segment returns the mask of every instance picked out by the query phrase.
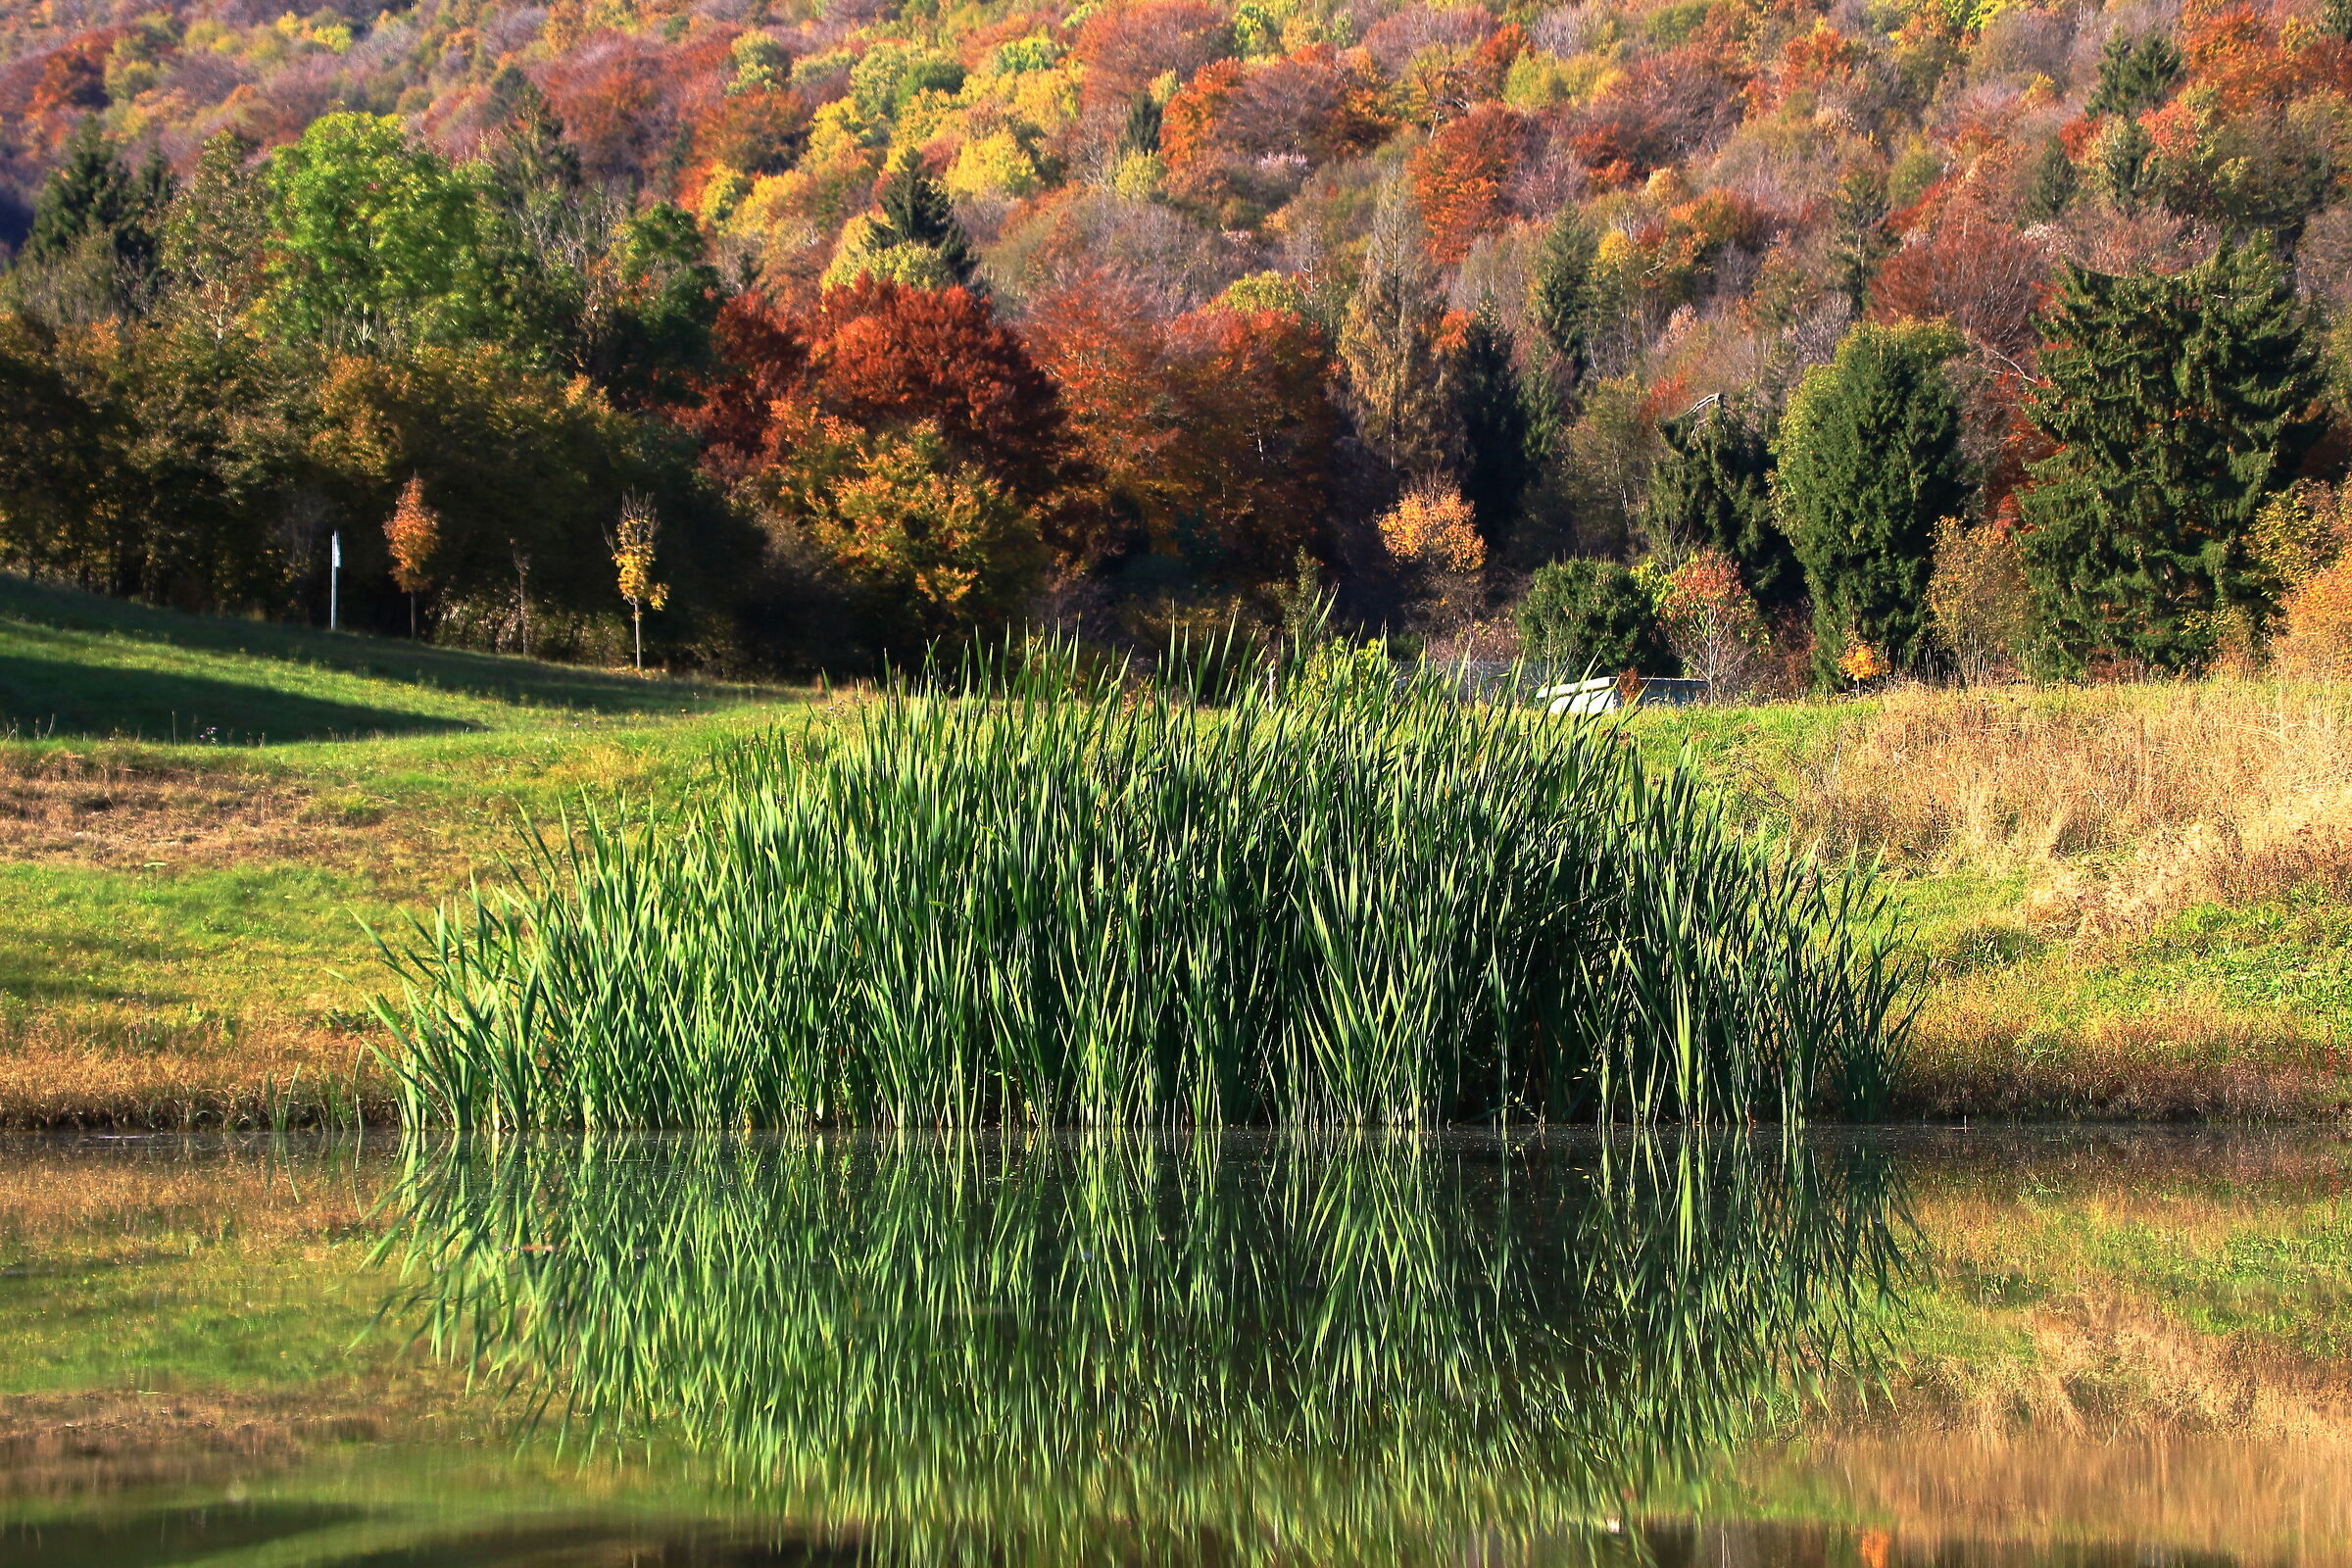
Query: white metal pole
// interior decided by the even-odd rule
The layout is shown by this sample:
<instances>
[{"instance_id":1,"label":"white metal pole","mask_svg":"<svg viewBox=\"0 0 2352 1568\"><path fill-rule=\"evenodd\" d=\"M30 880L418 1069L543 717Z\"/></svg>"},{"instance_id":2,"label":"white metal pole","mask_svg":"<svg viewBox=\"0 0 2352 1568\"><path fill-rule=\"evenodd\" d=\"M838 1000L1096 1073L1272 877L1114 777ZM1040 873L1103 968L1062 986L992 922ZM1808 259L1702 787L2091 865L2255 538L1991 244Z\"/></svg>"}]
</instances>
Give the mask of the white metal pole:
<instances>
[{"instance_id":1,"label":"white metal pole","mask_svg":"<svg viewBox=\"0 0 2352 1568\"><path fill-rule=\"evenodd\" d=\"M330 630L337 629L339 621L339 572L341 561L339 529L330 535Z\"/></svg>"}]
</instances>

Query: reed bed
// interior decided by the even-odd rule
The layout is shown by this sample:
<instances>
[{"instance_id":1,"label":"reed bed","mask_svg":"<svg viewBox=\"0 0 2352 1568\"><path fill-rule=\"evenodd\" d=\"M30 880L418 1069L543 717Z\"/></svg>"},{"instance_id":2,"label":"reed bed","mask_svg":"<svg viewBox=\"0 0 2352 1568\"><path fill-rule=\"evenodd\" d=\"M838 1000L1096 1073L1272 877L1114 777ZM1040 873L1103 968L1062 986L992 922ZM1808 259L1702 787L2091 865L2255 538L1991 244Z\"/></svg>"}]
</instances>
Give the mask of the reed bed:
<instances>
[{"instance_id":1,"label":"reed bed","mask_svg":"<svg viewBox=\"0 0 2352 1568\"><path fill-rule=\"evenodd\" d=\"M1869 1114L1902 1050L1904 970L1868 875L1769 855L1740 834L1685 767L1646 768L1611 726L1462 702L1435 685L1346 691L1230 676L1215 703L1186 674L1141 686L1048 650L967 663L954 683L901 684L854 710L841 731L743 743L721 757L710 796L679 825L598 811L529 844L514 887L443 913L386 952L402 981L384 1004L409 1122L499 1127L1086 1124L1428 1124L1517 1118L1798 1119L1817 1107ZM1222 655L1185 668L1231 670Z\"/></svg>"},{"instance_id":2,"label":"reed bed","mask_svg":"<svg viewBox=\"0 0 2352 1568\"><path fill-rule=\"evenodd\" d=\"M1894 1166L1869 1148L1748 1135L1520 1139L1281 1133L1247 1142L1181 1135L825 1135L766 1140L524 1140L420 1149L389 1199L386 1249L408 1277L387 1317L512 1388L580 1444L687 1452L690 1474L862 1544L867 1560L921 1563L1512 1561L1512 1543L1574 1543L1649 1488L1704 1469L1734 1437L1823 1394L1874 1359L1888 1285L1905 1267Z\"/></svg>"}]
</instances>

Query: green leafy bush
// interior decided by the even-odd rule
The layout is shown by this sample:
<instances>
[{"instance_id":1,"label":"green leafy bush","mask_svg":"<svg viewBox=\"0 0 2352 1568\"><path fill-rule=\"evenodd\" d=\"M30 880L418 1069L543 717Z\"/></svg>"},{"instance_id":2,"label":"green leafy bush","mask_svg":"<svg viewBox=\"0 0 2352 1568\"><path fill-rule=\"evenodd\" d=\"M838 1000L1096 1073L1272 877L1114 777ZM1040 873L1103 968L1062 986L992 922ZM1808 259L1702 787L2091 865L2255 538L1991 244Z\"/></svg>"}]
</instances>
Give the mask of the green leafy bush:
<instances>
[{"instance_id":1,"label":"green leafy bush","mask_svg":"<svg viewBox=\"0 0 2352 1568\"><path fill-rule=\"evenodd\" d=\"M1660 631L1652 602L1631 570L1616 563L1594 560L1572 560L1538 568L1515 613L1526 657L1534 661L1611 674L1630 668L1648 674L1670 674L1679 667Z\"/></svg>"}]
</instances>

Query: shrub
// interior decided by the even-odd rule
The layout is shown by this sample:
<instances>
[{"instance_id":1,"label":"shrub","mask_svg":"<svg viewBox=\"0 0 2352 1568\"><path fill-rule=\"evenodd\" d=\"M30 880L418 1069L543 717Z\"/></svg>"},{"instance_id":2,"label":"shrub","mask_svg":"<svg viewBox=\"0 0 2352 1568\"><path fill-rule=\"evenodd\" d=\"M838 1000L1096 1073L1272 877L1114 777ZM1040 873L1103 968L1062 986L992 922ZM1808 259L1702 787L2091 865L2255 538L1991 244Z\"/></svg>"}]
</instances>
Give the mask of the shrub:
<instances>
[{"instance_id":1,"label":"shrub","mask_svg":"<svg viewBox=\"0 0 2352 1568\"><path fill-rule=\"evenodd\" d=\"M2034 607L2022 551L2013 530L1994 523L1971 527L1957 517L1946 517L1936 524L1935 563L1928 589L1928 609L1938 639L1953 658L1963 682L1974 686L2013 673L2034 633Z\"/></svg>"},{"instance_id":2,"label":"shrub","mask_svg":"<svg viewBox=\"0 0 2352 1568\"><path fill-rule=\"evenodd\" d=\"M1593 560L1570 560L1538 569L1514 614L1528 658L1561 666L1616 672L1631 668L1655 675L1678 667L1657 623L1651 601L1629 569L1615 563Z\"/></svg>"},{"instance_id":3,"label":"shrub","mask_svg":"<svg viewBox=\"0 0 2352 1568\"><path fill-rule=\"evenodd\" d=\"M2273 656L2279 672L2305 678L2335 680L2352 679L2352 560L2342 560L2309 576L2288 596L2284 608L2284 633L2273 644Z\"/></svg>"},{"instance_id":4,"label":"shrub","mask_svg":"<svg viewBox=\"0 0 2352 1568\"><path fill-rule=\"evenodd\" d=\"M1665 576L1657 603L1658 624L1689 674L1708 682L1713 700L1736 700L1752 688L1770 648L1770 636L1754 599L1742 583L1737 564L1720 552L1702 549Z\"/></svg>"},{"instance_id":5,"label":"shrub","mask_svg":"<svg viewBox=\"0 0 2352 1568\"><path fill-rule=\"evenodd\" d=\"M1074 698L1069 670L1033 652L1016 663L966 665L960 700L897 687L804 745L769 737L724 757L707 808L679 832L588 822L537 857L520 889L425 927L394 959L408 983L393 1023L408 1119L497 1126L1086 1123L1429 1123L1511 1115L1795 1119L1821 1102L1863 1112L1875 1103L1907 1029L1890 1011L1906 974L1867 876L1779 859L1740 834L1682 769L1653 772L1610 729L1458 702L1439 684L1298 703L1250 684L1213 711L1105 675Z\"/></svg>"}]
</instances>

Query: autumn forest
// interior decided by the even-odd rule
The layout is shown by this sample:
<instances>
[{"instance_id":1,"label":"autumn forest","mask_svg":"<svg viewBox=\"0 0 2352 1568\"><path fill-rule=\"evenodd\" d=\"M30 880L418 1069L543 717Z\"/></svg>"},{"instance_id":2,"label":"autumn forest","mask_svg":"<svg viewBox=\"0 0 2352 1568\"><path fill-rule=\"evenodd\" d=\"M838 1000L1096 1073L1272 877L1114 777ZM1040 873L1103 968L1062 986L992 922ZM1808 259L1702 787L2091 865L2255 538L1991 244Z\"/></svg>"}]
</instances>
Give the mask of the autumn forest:
<instances>
[{"instance_id":1,"label":"autumn forest","mask_svg":"<svg viewBox=\"0 0 2352 1568\"><path fill-rule=\"evenodd\" d=\"M1232 622L1270 638L1324 614L1393 649L1699 675L1727 695L1845 686L1902 673L1972 679L2261 667L2342 674L2352 657L2352 0L1600 0L1490 8L1392 0L334 0L305 15L258 0L7 0L0 38L0 569L185 609L324 622L336 541L344 625L506 651L731 674L857 669L927 646L1047 623L1128 649Z\"/></svg>"}]
</instances>

